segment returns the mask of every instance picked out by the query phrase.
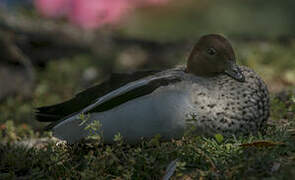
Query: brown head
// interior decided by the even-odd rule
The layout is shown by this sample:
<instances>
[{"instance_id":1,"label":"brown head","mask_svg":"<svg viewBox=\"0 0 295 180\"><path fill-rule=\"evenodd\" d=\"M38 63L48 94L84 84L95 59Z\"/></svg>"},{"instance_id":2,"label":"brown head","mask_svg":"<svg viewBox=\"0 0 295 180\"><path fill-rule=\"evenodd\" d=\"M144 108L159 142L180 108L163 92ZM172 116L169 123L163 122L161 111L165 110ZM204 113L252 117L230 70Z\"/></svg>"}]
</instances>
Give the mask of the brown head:
<instances>
[{"instance_id":1,"label":"brown head","mask_svg":"<svg viewBox=\"0 0 295 180\"><path fill-rule=\"evenodd\" d=\"M191 73L198 76L207 76L205 77L215 76L219 74L224 73L237 80L241 82L245 82L245 78L240 69L236 63L236 59L234 51L229 41L222 36L217 34L206 35L201 37L194 47L188 59L187 64L186 72Z\"/></svg>"}]
</instances>

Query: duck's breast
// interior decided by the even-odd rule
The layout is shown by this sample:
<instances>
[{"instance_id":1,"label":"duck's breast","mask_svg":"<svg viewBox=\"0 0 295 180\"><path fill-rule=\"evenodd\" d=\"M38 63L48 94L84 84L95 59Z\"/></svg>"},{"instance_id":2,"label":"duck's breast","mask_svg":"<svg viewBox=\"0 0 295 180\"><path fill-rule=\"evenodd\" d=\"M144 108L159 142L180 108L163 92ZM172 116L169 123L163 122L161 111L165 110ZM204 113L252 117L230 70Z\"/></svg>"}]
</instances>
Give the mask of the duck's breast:
<instances>
[{"instance_id":1,"label":"duck's breast","mask_svg":"<svg viewBox=\"0 0 295 180\"><path fill-rule=\"evenodd\" d=\"M217 133L221 133L227 135L237 134L254 133L260 130L264 126L269 114L269 97L267 87L261 78L253 71L246 67L241 67L246 78L246 82L239 82L226 75L222 75L213 78L209 78L201 83L197 83L193 94L195 109L198 112L196 118L199 124L198 126L202 126L207 132L207 134L213 135Z\"/></svg>"}]
</instances>

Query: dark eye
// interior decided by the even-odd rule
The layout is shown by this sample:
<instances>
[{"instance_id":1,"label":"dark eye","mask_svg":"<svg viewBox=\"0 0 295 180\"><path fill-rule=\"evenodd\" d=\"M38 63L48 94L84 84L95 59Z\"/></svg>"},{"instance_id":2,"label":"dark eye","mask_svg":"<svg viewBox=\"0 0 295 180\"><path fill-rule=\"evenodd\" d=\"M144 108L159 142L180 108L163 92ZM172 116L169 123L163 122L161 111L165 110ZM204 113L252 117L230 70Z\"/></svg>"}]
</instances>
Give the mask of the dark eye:
<instances>
[{"instance_id":1,"label":"dark eye","mask_svg":"<svg viewBox=\"0 0 295 180\"><path fill-rule=\"evenodd\" d=\"M217 51L213 48L209 48L208 50L207 48L207 53L210 55L215 55Z\"/></svg>"}]
</instances>

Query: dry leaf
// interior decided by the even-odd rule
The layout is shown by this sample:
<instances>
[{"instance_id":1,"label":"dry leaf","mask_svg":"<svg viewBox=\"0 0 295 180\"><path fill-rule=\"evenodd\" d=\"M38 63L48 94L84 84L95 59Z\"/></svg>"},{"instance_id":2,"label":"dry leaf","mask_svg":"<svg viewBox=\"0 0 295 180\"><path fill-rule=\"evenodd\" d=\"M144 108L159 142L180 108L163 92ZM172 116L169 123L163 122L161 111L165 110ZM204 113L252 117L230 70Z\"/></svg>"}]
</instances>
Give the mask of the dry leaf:
<instances>
[{"instance_id":1,"label":"dry leaf","mask_svg":"<svg viewBox=\"0 0 295 180\"><path fill-rule=\"evenodd\" d=\"M238 146L247 147L270 147L278 145L283 145L285 144L281 142L265 141L254 141L256 142L242 144Z\"/></svg>"}]
</instances>

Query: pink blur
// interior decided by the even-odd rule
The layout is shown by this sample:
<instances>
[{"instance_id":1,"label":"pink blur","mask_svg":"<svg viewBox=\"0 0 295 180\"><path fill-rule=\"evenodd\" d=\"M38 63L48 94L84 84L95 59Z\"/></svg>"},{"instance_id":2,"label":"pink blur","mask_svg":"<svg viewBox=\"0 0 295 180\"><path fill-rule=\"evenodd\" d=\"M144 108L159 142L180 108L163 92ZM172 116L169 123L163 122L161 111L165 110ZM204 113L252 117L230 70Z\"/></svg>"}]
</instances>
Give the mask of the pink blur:
<instances>
[{"instance_id":1,"label":"pink blur","mask_svg":"<svg viewBox=\"0 0 295 180\"><path fill-rule=\"evenodd\" d=\"M92 29L97 28L105 24L113 24L117 23L127 14L133 9L138 7L149 6L153 6L166 4L170 0L34 0L34 4L39 13L46 17L53 18L66 17L69 21L82 27L86 29Z\"/></svg>"}]
</instances>

